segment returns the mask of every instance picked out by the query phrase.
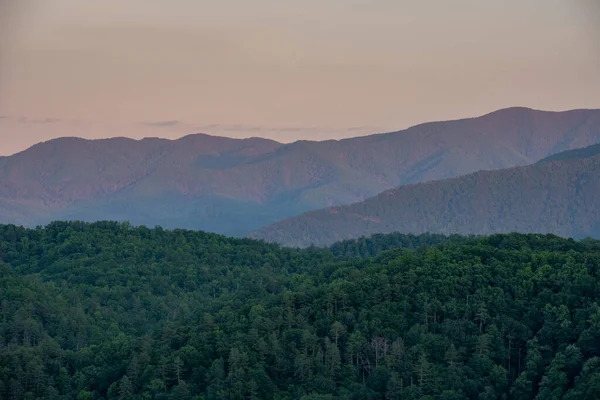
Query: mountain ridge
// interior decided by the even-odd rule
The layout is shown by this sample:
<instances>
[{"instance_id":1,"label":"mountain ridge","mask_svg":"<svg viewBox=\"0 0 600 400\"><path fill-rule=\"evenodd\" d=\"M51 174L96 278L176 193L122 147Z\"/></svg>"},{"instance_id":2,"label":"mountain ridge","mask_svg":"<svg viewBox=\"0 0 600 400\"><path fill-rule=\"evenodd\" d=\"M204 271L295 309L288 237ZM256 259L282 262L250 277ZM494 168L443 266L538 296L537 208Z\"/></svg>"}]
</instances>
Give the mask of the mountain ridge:
<instances>
[{"instance_id":1,"label":"mountain ridge","mask_svg":"<svg viewBox=\"0 0 600 400\"><path fill-rule=\"evenodd\" d=\"M545 110L524 106L513 106L496 110L476 116L470 117L461 117L452 119L427 121L416 124L400 130L380 132L351 137L341 138L337 139L333 138L321 140L300 139L289 142L281 142L273 139L257 136L251 136L243 138L237 138L200 132L189 133L176 138L168 138L153 136L147 136L140 138L136 138L124 136L117 136L102 138L86 138L78 136L63 136L41 141L27 148L9 155L0 155L0 159L10 157L26 151L39 145L56 141L60 141L74 139L88 142L122 140L141 142L153 140L169 142L177 142L185 139L189 137L206 137L238 141L257 139L271 142L283 145L287 145L302 142L313 143L340 142L349 141L361 138L369 138L394 134L400 134L415 128L419 128L431 124L466 121L474 120L480 118L517 112L536 112L548 114L557 114L587 112L596 112L600 109L588 108L579 108L560 110Z\"/></svg>"},{"instance_id":2,"label":"mountain ridge","mask_svg":"<svg viewBox=\"0 0 600 400\"><path fill-rule=\"evenodd\" d=\"M567 160L593 157L600 154L600 144L595 144L597 145L592 145L582 148L575 149L562 152L549 156L537 162L539 163L544 163Z\"/></svg>"},{"instance_id":3,"label":"mountain ridge","mask_svg":"<svg viewBox=\"0 0 600 400\"><path fill-rule=\"evenodd\" d=\"M510 108L471 118L424 123L404 130L340 140L300 141L286 144L263 138L236 139L204 134L191 134L175 140L156 138L135 139L115 138L96 140L61 138L37 144L24 151L0 160L0 222L32 226L59 219L100 220L129 220L133 223L152 226L160 223L172 228L202 229L219 233L243 235L281 219L319 208L353 203L400 185L453 177L485 169L497 169L530 164L557 152L600 142L600 110L573 110L562 112L548 112L522 108Z\"/></svg>"},{"instance_id":4,"label":"mountain ridge","mask_svg":"<svg viewBox=\"0 0 600 400\"><path fill-rule=\"evenodd\" d=\"M595 200L600 194L600 145L591 145L583 152L575 150L564 153L586 154L584 158L570 158L492 171L479 171L463 176L442 180L411 184L388 190L366 200L349 205L313 211L275 223L251 234L253 238L276 242L288 246L328 245L341 240L348 240L370 235L396 232L408 234L468 234L483 235L514 232L535 233L546 233L578 237L589 236L600 237L600 207Z\"/></svg>"}]
</instances>

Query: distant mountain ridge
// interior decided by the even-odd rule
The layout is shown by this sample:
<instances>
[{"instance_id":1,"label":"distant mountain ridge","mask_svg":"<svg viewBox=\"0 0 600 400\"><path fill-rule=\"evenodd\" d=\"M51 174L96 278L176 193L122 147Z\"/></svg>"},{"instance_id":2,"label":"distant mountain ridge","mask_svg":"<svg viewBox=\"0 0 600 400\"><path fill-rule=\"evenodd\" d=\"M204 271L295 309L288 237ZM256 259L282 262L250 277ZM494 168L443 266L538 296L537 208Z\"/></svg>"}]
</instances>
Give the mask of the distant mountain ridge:
<instances>
[{"instance_id":1,"label":"distant mountain ridge","mask_svg":"<svg viewBox=\"0 0 600 400\"><path fill-rule=\"evenodd\" d=\"M451 179L408 185L384 192L365 201L342 207L334 207L310 212L279 222L253 233L252 237L291 246L328 245L339 241L377 234L395 232L417 234L421 233L442 234L471 234L482 235L513 232L530 233L551 233L567 237L581 238L587 236L600 238L600 151L600 144L557 154L539 163L527 166L494 171L482 171Z\"/></svg>"},{"instance_id":2,"label":"distant mountain ridge","mask_svg":"<svg viewBox=\"0 0 600 400\"><path fill-rule=\"evenodd\" d=\"M582 148L575 149L562 152L549 156L539 161L538 163L545 163L557 161L586 158L593 157L600 154L600 144L596 144Z\"/></svg>"},{"instance_id":3,"label":"distant mountain ridge","mask_svg":"<svg viewBox=\"0 0 600 400\"><path fill-rule=\"evenodd\" d=\"M31 226L57 220L126 220L138 224L199 229L233 235L244 235L261 227L310 210L353 203L400 185L455 177L480 170L490 170L530 164L560 151L582 147L600 142L600 110L576 110L560 112L546 112L517 107L497 111L480 117L422 124L397 132L321 142L301 141L285 144L262 138L235 139L199 134L189 135L177 140L150 138L139 140L120 138L97 140L62 138L40 143L12 156L0 158L0 222Z\"/></svg>"}]
</instances>

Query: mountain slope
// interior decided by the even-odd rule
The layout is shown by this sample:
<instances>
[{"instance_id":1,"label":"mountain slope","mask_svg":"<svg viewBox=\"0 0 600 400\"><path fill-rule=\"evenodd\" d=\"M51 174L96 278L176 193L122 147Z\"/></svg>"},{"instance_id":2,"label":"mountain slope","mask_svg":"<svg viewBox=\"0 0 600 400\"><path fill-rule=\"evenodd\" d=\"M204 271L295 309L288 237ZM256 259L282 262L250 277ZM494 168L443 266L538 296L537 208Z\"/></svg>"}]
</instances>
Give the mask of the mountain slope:
<instances>
[{"instance_id":1,"label":"mountain slope","mask_svg":"<svg viewBox=\"0 0 600 400\"><path fill-rule=\"evenodd\" d=\"M569 158L567 154L555 157L561 161L548 162L496 171L483 171L452 179L409 185L386 191L362 202L343 207L337 207L311 212L268 226L253 234L253 237L292 246L323 245L346 239L355 238L376 233L400 232L404 233L483 234L513 232L536 232L578 237L589 236L600 237L600 146L594 146L576 153L586 158Z\"/></svg>"},{"instance_id":2,"label":"mountain slope","mask_svg":"<svg viewBox=\"0 0 600 400\"><path fill-rule=\"evenodd\" d=\"M102 220L128 220L135 224L158 225L195 229L238 235L243 235L262 226L314 209L353 203L399 185L454 177L484 169L497 169L530 164L557 152L600 142L600 110L577 110L562 112L545 112L522 108L510 108L475 118L422 124L402 131L336 141L281 143L259 138L241 140L198 134L171 141L153 138L138 141L122 138L95 140L64 138L41 143L13 156L0 158L0 222L36 225L59 219Z\"/></svg>"},{"instance_id":3,"label":"mountain slope","mask_svg":"<svg viewBox=\"0 0 600 400\"><path fill-rule=\"evenodd\" d=\"M538 163L544 163L557 161L586 158L593 157L600 154L600 144L596 144L582 148L566 151L554 154L539 161Z\"/></svg>"}]
</instances>

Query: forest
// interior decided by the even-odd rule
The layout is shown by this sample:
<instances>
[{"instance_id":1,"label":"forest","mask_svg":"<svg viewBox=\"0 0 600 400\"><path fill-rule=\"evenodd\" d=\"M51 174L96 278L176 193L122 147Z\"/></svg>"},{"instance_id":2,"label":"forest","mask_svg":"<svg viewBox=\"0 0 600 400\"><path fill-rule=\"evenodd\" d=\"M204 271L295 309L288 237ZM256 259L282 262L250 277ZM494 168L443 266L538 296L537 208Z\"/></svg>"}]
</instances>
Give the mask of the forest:
<instances>
[{"instance_id":1,"label":"forest","mask_svg":"<svg viewBox=\"0 0 600 400\"><path fill-rule=\"evenodd\" d=\"M197 231L139 227L117 222L57 222L33 229L0 224L0 399L75 399L79 400L150 399L286 399L317 400L350 399L396 400L405 399L567 399L576 400L597 399L600 393L600 241L588 239L576 240L537 234L512 234L477 237L389 234L338 243L329 248L293 249L250 239L238 239Z\"/></svg>"}]
</instances>

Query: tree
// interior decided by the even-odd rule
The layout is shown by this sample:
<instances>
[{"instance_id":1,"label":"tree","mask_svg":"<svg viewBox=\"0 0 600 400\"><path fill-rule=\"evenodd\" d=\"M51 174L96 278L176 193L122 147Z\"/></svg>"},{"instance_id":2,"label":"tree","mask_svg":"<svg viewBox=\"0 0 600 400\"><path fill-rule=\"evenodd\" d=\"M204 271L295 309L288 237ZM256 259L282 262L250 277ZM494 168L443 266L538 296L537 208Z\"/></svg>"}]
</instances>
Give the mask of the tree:
<instances>
[{"instance_id":1,"label":"tree","mask_svg":"<svg viewBox=\"0 0 600 400\"><path fill-rule=\"evenodd\" d=\"M121 380L119 386L119 390L120 400L129 400L133 399L134 392L132 383L131 382L127 376L128 375L124 375Z\"/></svg>"},{"instance_id":2,"label":"tree","mask_svg":"<svg viewBox=\"0 0 600 400\"><path fill-rule=\"evenodd\" d=\"M188 386L185 382L181 381L177 386L175 386L170 396L169 397L170 400L188 400L191 398L191 394Z\"/></svg>"},{"instance_id":3,"label":"tree","mask_svg":"<svg viewBox=\"0 0 600 400\"><path fill-rule=\"evenodd\" d=\"M346 331L345 327L339 321L335 321L331 326L330 331L330 335L334 342L337 347L338 345L338 340L345 335Z\"/></svg>"}]
</instances>

